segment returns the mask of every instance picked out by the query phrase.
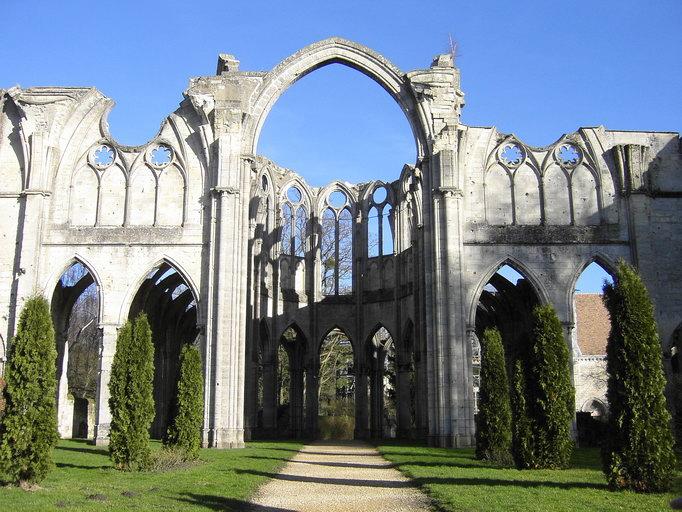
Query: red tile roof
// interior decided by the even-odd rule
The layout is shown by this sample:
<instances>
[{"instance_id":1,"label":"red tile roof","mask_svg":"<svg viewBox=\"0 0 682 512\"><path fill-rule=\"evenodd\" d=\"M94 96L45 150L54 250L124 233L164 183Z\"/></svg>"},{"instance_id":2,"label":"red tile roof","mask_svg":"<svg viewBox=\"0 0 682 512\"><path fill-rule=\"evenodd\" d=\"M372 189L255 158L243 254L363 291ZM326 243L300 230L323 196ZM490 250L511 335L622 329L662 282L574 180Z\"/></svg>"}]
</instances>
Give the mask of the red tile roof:
<instances>
[{"instance_id":1,"label":"red tile roof","mask_svg":"<svg viewBox=\"0 0 682 512\"><path fill-rule=\"evenodd\" d=\"M603 303L601 294L575 294L575 302L577 329L577 342L583 355L605 355L607 342L610 329L610 320L608 312Z\"/></svg>"}]
</instances>

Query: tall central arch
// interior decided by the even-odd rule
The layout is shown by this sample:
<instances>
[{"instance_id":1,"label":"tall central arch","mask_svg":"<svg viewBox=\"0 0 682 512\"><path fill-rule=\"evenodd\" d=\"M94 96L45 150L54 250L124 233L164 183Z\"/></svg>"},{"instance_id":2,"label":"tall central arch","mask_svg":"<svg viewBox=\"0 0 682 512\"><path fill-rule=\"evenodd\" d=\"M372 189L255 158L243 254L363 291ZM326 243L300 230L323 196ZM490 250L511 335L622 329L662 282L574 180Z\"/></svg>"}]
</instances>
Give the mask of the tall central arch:
<instances>
[{"instance_id":1,"label":"tall central arch","mask_svg":"<svg viewBox=\"0 0 682 512\"><path fill-rule=\"evenodd\" d=\"M263 81L252 94L250 104L250 115L246 120L243 132L242 149L243 154L255 154L261 129L270 110L279 97L295 82L317 69L335 63L345 65L366 75L386 90L398 104L408 120L414 137L417 150L417 160L425 154L430 131L424 112L415 98L406 75L384 57L363 45L337 37L333 37L310 45L300 50L283 61L266 75Z\"/></svg>"}]
</instances>

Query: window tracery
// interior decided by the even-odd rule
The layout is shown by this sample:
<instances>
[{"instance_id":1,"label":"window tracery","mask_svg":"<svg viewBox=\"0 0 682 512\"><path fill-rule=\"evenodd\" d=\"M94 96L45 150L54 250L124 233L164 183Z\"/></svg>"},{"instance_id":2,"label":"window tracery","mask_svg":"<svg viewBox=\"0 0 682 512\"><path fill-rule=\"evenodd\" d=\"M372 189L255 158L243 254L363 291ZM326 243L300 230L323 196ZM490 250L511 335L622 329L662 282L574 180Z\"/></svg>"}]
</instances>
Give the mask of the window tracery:
<instances>
[{"instance_id":1,"label":"window tracery","mask_svg":"<svg viewBox=\"0 0 682 512\"><path fill-rule=\"evenodd\" d=\"M387 188L382 185L378 185L374 190L370 198L368 217L368 230L367 243L368 257L373 257L393 254L394 249L393 228L393 207L390 201Z\"/></svg>"},{"instance_id":2,"label":"window tracery","mask_svg":"<svg viewBox=\"0 0 682 512\"><path fill-rule=\"evenodd\" d=\"M344 295L352 293L353 286L352 279L353 251L353 219L350 209L349 197L344 192L337 190L330 193L325 200L325 208L320 220L321 234L321 272L322 294L327 295Z\"/></svg>"},{"instance_id":3,"label":"window tracery","mask_svg":"<svg viewBox=\"0 0 682 512\"><path fill-rule=\"evenodd\" d=\"M306 235L308 215L307 210L303 202L303 196L299 188L295 186L292 186L287 189L284 201L281 208L282 212L281 250L283 254L300 257L304 257L306 249Z\"/></svg>"}]
</instances>

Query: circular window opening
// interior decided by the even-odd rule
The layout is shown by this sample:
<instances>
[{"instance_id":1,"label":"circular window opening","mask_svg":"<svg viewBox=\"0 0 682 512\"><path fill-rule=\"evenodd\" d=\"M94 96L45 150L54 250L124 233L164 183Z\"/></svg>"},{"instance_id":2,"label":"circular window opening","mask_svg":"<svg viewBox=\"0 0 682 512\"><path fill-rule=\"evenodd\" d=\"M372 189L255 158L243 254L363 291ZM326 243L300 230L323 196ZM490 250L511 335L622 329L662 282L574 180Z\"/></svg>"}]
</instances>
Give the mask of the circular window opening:
<instances>
[{"instance_id":1,"label":"circular window opening","mask_svg":"<svg viewBox=\"0 0 682 512\"><path fill-rule=\"evenodd\" d=\"M380 204L384 202L386 200L387 196L387 191L385 187L377 187L374 191L372 196L375 203Z\"/></svg>"},{"instance_id":2,"label":"circular window opening","mask_svg":"<svg viewBox=\"0 0 682 512\"><path fill-rule=\"evenodd\" d=\"M330 193L328 197L328 204L335 208L339 208L343 207L346 203L347 197L345 193L341 191L335 191Z\"/></svg>"},{"instance_id":3,"label":"circular window opening","mask_svg":"<svg viewBox=\"0 0 682 512\"><path fill-rule=\"evenodd\" d=\"M524 154L522 149L518 145L514 143L510 143L505 145L502 149L500 153L500 158L504 164L510 167L515 167L519 166L522 162L524 158Z\"/></svg>"},{"instance_id":4,"label":"circular window opening","mask_svg":"<svg viewBox=\"0 0 682 512\"><path fill-rule=\"evenodd\" d=\"M102 169L107 167L111 165L114 161L115 157L115 153L112 147L105 144L102 144L96 148L93 154L93 159L95 166Z\"/></svg>"},{"instance_id":5,"label":"circular window opening","mask_svg":"<svg viewBox=\"0 0 682 512\"><path fill-rule=\"evenodd\" d=\"M560 164L566 167L571 167L575 166L580 162L581 156L580 150L572 144L562 144L559 148L557 154L558 159Z\"/></svg>"},{"instance_id":6,"label":"circular window opening","mask_svg":"<svg viewBox=\"0 0 682 512\"><path fill-rule=\"evenodd\" d=\"M151 151L150 156L150 160L152 164L157 167L164 167L170 164L172 160L173 155L172 150L169 146L163 145L159 145Z\"/></svg>"},{"instance_id":7,"label":"circular window opening","mask_svg":"<svg viewBox=\"0 0 682 512\"><path fill-rule=\"evenodd\" d=\"M302 193L297 187L293 186L287 190L287 197L291 202L296 203L300 202L302 198Z\"/></svg>"}]
</instances>

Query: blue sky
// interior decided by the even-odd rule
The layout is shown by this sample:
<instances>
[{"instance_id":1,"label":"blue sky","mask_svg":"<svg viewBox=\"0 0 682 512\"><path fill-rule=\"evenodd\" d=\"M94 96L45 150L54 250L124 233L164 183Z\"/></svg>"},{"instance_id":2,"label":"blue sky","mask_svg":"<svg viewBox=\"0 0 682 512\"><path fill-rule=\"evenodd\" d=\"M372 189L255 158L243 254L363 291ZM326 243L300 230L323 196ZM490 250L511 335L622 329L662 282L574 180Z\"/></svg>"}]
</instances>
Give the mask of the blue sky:
<instances>
[{"instance_id":1,"label":"blue sky","mask_svg":"<svg viewBox=\"0 0 682 512\"><path fill-rule=\"evenodd\" d=\"M179 2L48 0L3 0L3 28L0 32L0 87L49 85L95 86L118 103L108 118L112 134L121 144L142 144L154 136L163 118L177 107L190 77L214 74L218 52L231 53L240 58L242 70L268 70L304 45L335 35L358 41L383 54L405 72L429 66L433 56L447 51L450 34L460 45L457 59L467 102L461 120L468 125L495 126L535 146L546 145L581 126L603 125L612 129L678 131L682 130L682 29L682 1L580 0L558 2L470 0L421 1L265 2ZM312 73L293 86L275 105L263 129L258 152L301 173L315 186L337 178L353 181L396 179L404 163L414 163L415 149L409 127L398 108L381 88L359 73L334 64Z\"/></svg>"}]
</instances>

